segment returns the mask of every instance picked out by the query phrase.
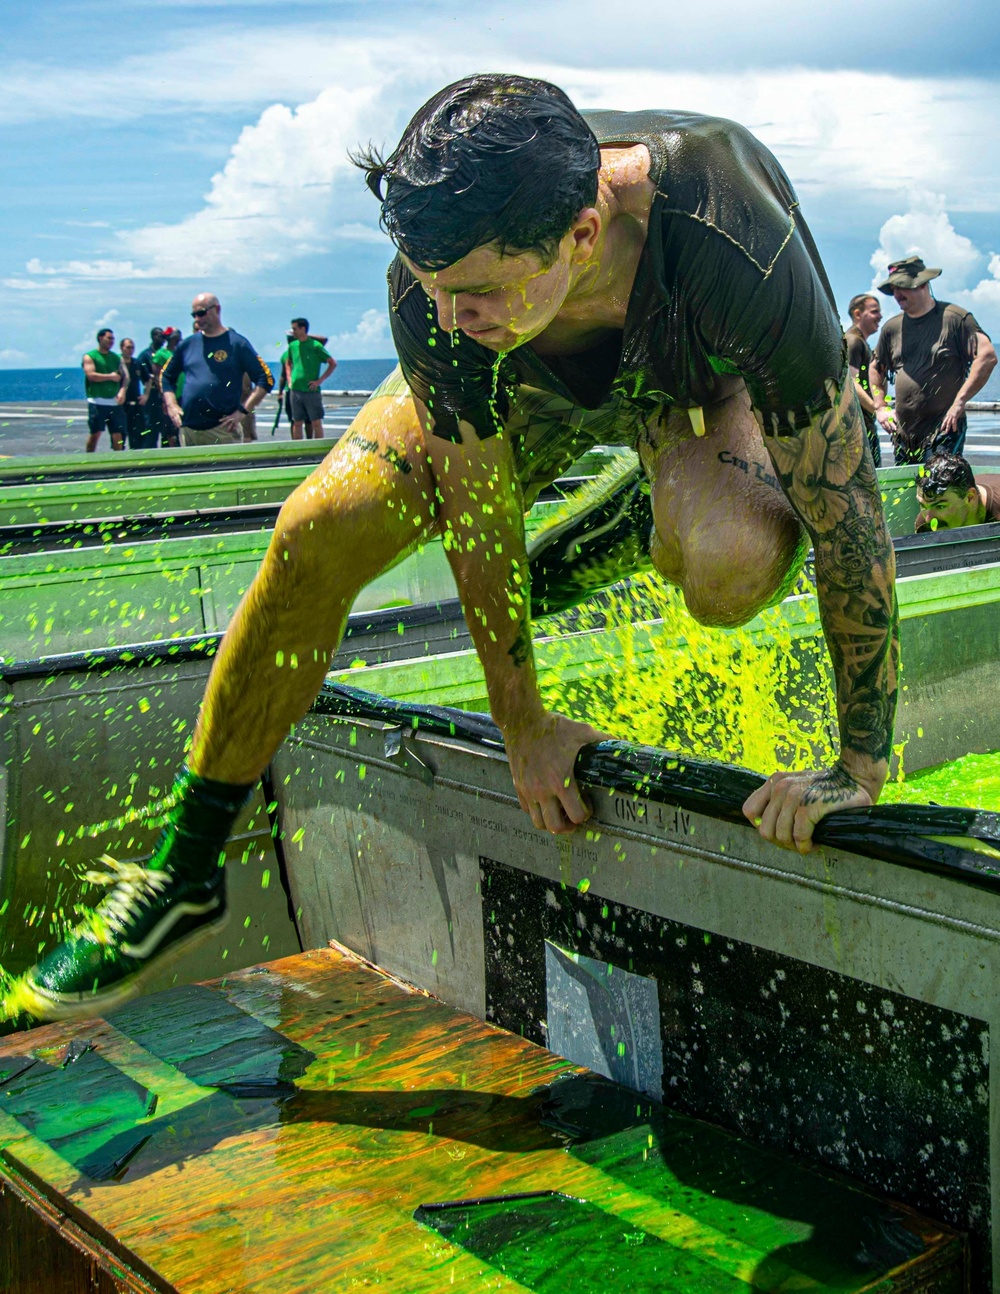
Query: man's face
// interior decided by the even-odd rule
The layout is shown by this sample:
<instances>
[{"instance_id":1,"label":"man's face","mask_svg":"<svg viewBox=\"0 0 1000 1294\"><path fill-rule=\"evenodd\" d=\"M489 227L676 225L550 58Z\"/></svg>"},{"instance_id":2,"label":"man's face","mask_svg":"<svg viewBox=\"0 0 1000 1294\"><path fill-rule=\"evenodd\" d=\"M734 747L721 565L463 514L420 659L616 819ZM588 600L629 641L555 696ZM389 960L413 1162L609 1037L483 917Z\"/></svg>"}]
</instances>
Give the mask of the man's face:
<instances>
[{"instance_id":1,"label":"man's face","mask_svg":"<svg viewBox=\"0 0 1000 1294\"><path fill-rule=\"evenodd\" d=\"M949 488L932 498L926 498L918 488L917 496L920 509L915 525L917 530L948 528L958 528L975 523L979 500L978 492L974 487L964 494L955 488Z\"/></svg>"},{"instance_id":2,"label":"man's face","mask_svg":"<svg viewBox=\"0 0 1000 1294\"><path fill-rule=\"evenodd\" d=\"M103 332L98 339L98 346L101 351L106 353L112 349L115 340L113 332Z\"/></svg>"},{"instance_id":3,"label":"man's face","mask_svg":"<svg viewBox=\"0 0 1000 1294\"><path fill-rule=\"evenodd\" d=\"M907 289L909 288L894 287L893 295L901 310L909 316L918 316L926 312L930 301L930 288L925 285L918 288Z\"/></svg>"},{"instance_id":4,"label":"man's face","mask_svg":"<svg viewBox=\"0 0 1000 1294\"><path fill-rule=\"evenodd\" d=\"M151 336L151 344L153 349L158 349L162 348L165 339L165 335L163 331L158 329L152 331Z\"/></svg>"},{"instance_id":5,"label":"man's face","mask_svg":"<svg viewBox=\"0 0 1000 1294\"><path fill-rule=\"evenodd\" d=\"M126 359L131 359L134 353L134 343L131 339L125 338L121 344L121 354Z\"/></svg>"},{"instance_id":6,"label":"man's face","mask_svg":"<svg viewBox=\"0 0 1000 1294\"><path fill-rule=\"evenodd\" d=\"M457 329L491 350L505 353L533 339L547 327L566 300L571 280L572 233L562 239L555 261L547 268L535 252L501 256L494 245L479 246L456 263L440 271L422 270L403 258L436 308L439 329L446 334Z\"/></svg>"},{"instance_id":7,"label":"man's face","mask_svg":"<svg viewBox=\"0 0 1000 1294\"><path fill-rule=\"evenodd\" d=\"M295 340L303 340L308 336L306 328L302 325L294 322L291 326L291 331Z\"/></svg>"},{"instance_id":8,"label":"man's face","mask_svg":"<svg viewBox=\"0 0 1000 1294\"><path fill-rule=\"evenodd\" d=\"M870 336L880 327L882 317L880 304L875 298L868 298L861 310L857 311L856 318L859 329L865 337Z\"/></svg>"},{"instance_id":9,"label":"man's face","mask_svg":"<svg viewBox=\"0 0 1000 1294\"><path fill-rule=\"evenodd\" d=\"M220 305L216 299L203 294L196 297L192 303L191 309L193 328L195 332L212 331L219 327L220 319Z\"/></svg>"}]
</instances>

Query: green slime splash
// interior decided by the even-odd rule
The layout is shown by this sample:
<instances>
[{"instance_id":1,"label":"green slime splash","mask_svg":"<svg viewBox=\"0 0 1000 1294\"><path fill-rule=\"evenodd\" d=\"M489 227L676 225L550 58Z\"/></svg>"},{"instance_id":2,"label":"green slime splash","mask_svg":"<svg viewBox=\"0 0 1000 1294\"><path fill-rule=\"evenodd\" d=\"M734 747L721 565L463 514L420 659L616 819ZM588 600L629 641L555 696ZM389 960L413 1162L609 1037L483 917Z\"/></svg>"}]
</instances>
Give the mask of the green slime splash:
<instances>
[{"instance_id":1,"label":"green slime splash","mask_svg":"<svg viewBox=\"0 0 1000 1294\"><path fill-rule=\"evenodd\" d=\"M779 607L768 609L741 629L723 629L701 625L687 612L681 592L650 573L609 591L606 604L583 608L576 623L561 615L545 623L556 640L546 644L545 659L557 667L541 681L545 703L630 742L665 747L690 756L739 764L763 772L830 764L836 757L837 732L830 672L815 597L801 581L798 590L800 616L791 618ZM581 633L590 639L581 653Z\"/></svg>"},{"instance_id":2,"label":"green slime splash","mask_svg":"<svg viewBox=\"0 0 1000 1294\"><path fill-rule=\"evenodd\" d=\"M1000 751L981 754L968 754L956 760L924 770L903 780L887 784L881 797L882 803L935 803L948 806L958 806L1000 812Z\"/></svg>"}]
</instances>

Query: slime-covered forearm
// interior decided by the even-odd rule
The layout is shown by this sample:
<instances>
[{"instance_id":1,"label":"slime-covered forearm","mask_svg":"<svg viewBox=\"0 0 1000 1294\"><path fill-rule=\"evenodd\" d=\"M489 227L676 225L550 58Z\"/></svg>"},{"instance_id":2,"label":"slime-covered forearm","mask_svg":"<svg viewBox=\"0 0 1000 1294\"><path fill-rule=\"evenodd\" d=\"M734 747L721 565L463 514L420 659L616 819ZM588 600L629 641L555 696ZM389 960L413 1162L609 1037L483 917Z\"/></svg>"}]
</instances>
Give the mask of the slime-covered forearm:
<instances>
[{"instance_id":1,"label":"slime-covered forearm","mask_svg":"<svg viewBox=\"0 0 1000 1294\"><path fill-rule=\"evenodd\" d=\"M841 745L840 768L876 798L887 775L897 696L898 656L898 616L895 593L895 562L893 548L885 523L873 464L865 442L864 425L850 381L837 388L830 384L831 410L815 417L806 429L778 435L765 431L764 439L787 495L813 540L819 609L834 670ZM837 769L822 798L836 799Z\"/></svg>"}]
</instances>

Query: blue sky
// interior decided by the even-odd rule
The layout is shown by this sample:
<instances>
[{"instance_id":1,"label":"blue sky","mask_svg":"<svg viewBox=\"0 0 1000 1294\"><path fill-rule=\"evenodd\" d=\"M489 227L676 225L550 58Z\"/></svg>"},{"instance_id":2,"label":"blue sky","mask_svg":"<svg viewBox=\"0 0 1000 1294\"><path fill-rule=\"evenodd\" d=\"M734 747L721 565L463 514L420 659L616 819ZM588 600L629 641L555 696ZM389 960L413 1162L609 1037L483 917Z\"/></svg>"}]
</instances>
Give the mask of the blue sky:
<instances>
[{"instance_id":1,"label":"blue sky","mask_svg":"<svg viewBox=\"0 0 1000 1294\"><path fill-rule=\"evenodd\" d=\"M205 0L127 7L49 0L7 9L0 67L0 129L5 201L0 207L0 367L77 363L99 323L143 338L152 323L187 325L190 297L204 287L218 292L226 319L272 356L292 314L306 313L345 359L390 355L383 274L392 252L377 228L377 206L346 159L347 148L368 139L392 145L412 111L441 84L474 70L507 69L547 76L563 85L581 107L680 107L737 118L779 155L799 193L841 302L872 284L875 266L914 249L945 270L937 294L972 307L986 330L1000 336L1000 170L995 128L1000 117L1000 21L995 3L819 5L778 0L597 5L591 0L504 4L336 0L282 5Z\"/></svg>"}]
</instances>

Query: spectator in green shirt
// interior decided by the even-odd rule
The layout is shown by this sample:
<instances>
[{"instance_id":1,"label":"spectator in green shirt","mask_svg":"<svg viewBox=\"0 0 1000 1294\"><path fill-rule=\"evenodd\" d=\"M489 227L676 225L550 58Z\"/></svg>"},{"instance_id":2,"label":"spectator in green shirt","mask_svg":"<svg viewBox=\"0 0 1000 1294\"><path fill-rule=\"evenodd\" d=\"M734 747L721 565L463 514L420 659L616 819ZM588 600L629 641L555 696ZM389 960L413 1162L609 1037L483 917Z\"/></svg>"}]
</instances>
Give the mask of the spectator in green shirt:
<instances>
[{"instance_id":1,"label":"spectator in green shirt","mask_svg":"<svg viewBox=\"0 0 1000 1294\"><path fill-rule=\"evenodd\" d=\"M307 424L306 437L311 438L323 438L323 404L321 390L322 384L334 371L336 362L320 341L309 336L309 321L303 317L291 320L293 338L281 358L291 393L291 437L300 440L303 436L303 423ZM327 367L321 375L320 370L323 360L327 360Z\"/></svg>"},{"instance_id":2,"label":"spectator in green shirt","mask_svg":"<svg viewBox=\"0 0 1000 1294\"><path fill-rule=\"evenodd\" d=\"M85 448L88 453L95 452L102 431L107 427L111 436L112 448L119 451L124 449L125 429L125 412L117 398L122 379L121 358L113 349L114 335L112 329L100 329L96 336L97 349L87 352L82 360L88 407L88 437Z\"/></svg>"}]
</instances>

